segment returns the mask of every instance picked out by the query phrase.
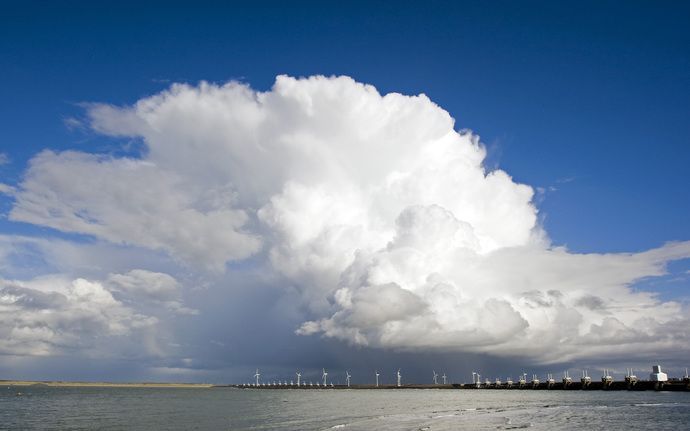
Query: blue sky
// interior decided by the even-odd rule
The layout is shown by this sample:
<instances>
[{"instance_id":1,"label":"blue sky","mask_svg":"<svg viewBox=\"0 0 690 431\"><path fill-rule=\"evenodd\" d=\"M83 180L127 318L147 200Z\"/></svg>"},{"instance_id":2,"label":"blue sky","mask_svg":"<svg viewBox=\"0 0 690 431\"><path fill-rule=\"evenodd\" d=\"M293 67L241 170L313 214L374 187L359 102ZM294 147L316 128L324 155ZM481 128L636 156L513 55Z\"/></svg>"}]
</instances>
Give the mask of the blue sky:
<instances>
[{"instance_id":1,"label":"blue sky","mask_svg":"<svg viewBox=\"0 0 690 431\"><path fill-rule=\"evenodd\" d=\"M120 138L97 133L87 126L90 102L126 106L167 89L174 82L196 85L203 80L219 84L238 79L257 91L268 91L280 73L296 77L343 75L374 86L382 94L397 92L407 95L423 93L456 119L455 129L470 129L479 135L488 152L485 166L504 170L516 181L537 189L538 216L553 245L565 245L572 253L607 253L640 252L661 246L668 241L689 241L690 127L690 4L679 2L437 2L258 2L254 4L217 2L65 2L5 2L0 20L0 75L4 82L0 104L0 150L9 160L0 167L0 182L18 188L27 172L29 162L43 149L137 157L147 151L140 138ZM104 239L46 224L7 219L16 198L0 194L0 233L7 236L20 235L90 244ZM659 292L664 299L688 300L688 260L670 261L671 275L644 281L639 288ZM128 241L105 238L106 242L126 246ZM151 263L151 269L167 268L166 263ZM31 274L32 262L24 255L28 269L23 275ZM34 276L44 275L45 269L38 264ZM169 272L194 272L186 267ZM77 277L77 269L64 270Z\"/></svg>"},{"instance_id":2,"label":"blue sky","mask_svg":"<svg viewBox=\"0 0 690 431\"><path fill-rule=\"evenodd\" d=\"M261 90L270 87L276 75L344 74L376 86L381 92L424 93L455 116L458 127L474 129L491 150L491 161L510 172L516 179L537 186L559 188L541 204L551 238L578 251L635 251L688 236L687 163L690 157L689 55L688 6L678 3L634 2L624 6L617 2L581 2L570 4L546 2L499 2L488 8L477 2L433 2L424 7L408 2L397 4L354 2L339 6L313 1L288 6L270 2L255 6L206 3L206 7L187 8L183 3L87 5L79 2L22 4L6 6L2 31L2 69L6 82L1 112L6 124L2 132L3 149L14 162L1 172L6 182L16 181L26 160L42 148L108 148L107 142L66 129L63 120L78 113L81 102L133 103L137 98L161 90L171 82L225 81L238 78Z\"/></svg>"}]
</instances>

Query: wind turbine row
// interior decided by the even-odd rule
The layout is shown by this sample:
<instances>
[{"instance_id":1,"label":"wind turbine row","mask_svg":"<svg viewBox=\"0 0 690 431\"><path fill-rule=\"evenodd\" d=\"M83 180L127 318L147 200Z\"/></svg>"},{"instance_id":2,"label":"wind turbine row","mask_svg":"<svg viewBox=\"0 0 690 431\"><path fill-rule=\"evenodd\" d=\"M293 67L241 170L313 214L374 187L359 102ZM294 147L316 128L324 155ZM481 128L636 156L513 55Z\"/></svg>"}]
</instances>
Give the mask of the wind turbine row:
<instances>
[{"instance_id":1,"label":"wind turbine row","mask_svg":"<svg viewBox=\"0 0 690 431\"><path fill-rule=\"evenodd\" d=\"M321 382L317 381L315 385L311 380L309 383L302 381L302 374L298 370L295 374L296 378L296 385L291 380L289 384L286 382L288 381L273 383L278 386L321 386L325 387L329 385L328 378L329 373L322 367ZM438 378L441 377L444 385L448 385L448 378L445 373L441 376L434 370L432 370L433 376L433 385L439 385ZM396 370L396 387L402 387L402 378L401 369ZM260 382L260 374L259 369L256 369L254 376L255 380L254 386L263 386ZM351 387L351 380L352 376L348 369L345 372L346 387ZM380 378L381 374L377 369L375 372L375 386L380 388ZM477 372L473 372L473 383L480 384L481 375ZM333 383L331 381L330 386L333 387ZM248 387L252 385L244 385Z\"/></svg>"},{"instance_id":2,"label":"wind turbine row","mask_svg":"<svg viewBox=\"0 0 690 431\"><path fill-rule=\"evenodd\" d=\"M322 370L321 379L315 383L311 381L307 382L302 380L302 373L298 371L295 372L296 380L296 385L293 379L288 384L287 380L283 381L280 380L266 383L262 383L260 380L261 374L257 368L254 375L254 384L246 384L241 386L251 387L268 386L295 386L299 387L312 386L334 387L333 382L328 383L328 377L329 373L323 367ZM402 376L401 371L399 368L396 373L396 382L398 387L402 387ZM352 376L348 370L345 371L346 386L351 388L351 380ZM375 372L375 382L376 388L380 386L380 374L377 369ZM436 385L438 376L434 370L434 381ZM446 380L446 376L445 373L442 377L445 385Z\"/></svg>"},{"instance_id":3,"label":"wind turbine row","mask_svg":"<svg viewBox=\"0 0 690 431\"><path fill-rule=\"evenodd\" d=\"M631 368L626 369L624 381L616 382L610 370L604 368L601 380L601 385L590 377L587 370L583 370L579 384L571 377L568 370L563 372L562 384L557 382L553 374L548 373L545 380L541 380L537 374L532 374L531 381L527 379L528 374L524 372L520 374L515 386L513 380L510 376L505 380L498 378L493 379L485 378L478 372L472 371L472 385L466 384L452 385L452 387L477 388L543 388L547 389L570 388L574 386L585 388L602 386L605 389L618 388L620 383L625 383L629 390L633 387L648 386L645 382L658 382L654 390L661 390L663 385L670 387L678 381L687 386L682 390L690 390L690 377L686 368L682 379L669 379L667 373L662 373L660 365L654 365L649 380L640 381ZM262 383L260 370L257 368L253 376L255 381L251 384L237 385L230 386L257 387L307 387L336 387L334 383L328 379L329 374L326 369L322 367L322 373L319 380L306 382L302 380L302 374L299 370L295 374L297 384L293 380L275 381ZM444 386L448 387L448 377L444 372L442 376L432 369L432 381L435 386L439 386L439 378L441 376ZM337 387L352 387L352 376L349 371L345 369L345 386L338 382ZM402 387L402 379L401 368L395 372L395 386ZM381 383L379 370L374 371L375 387L380 387ZM427 385L410 385L407 387L423 387ZM387 389L394 386L390 384L385 386ZM366 388L366 385L362 385L357 388Z\"/></svg>"},{"instance_id":4,"label":"wind turbine row","mask_svg":"<svg viewBox=\"0 0 690 431\"><path fill-rule=\"evenodd\" d=\"M273 382L273 385L282 386L299 386L297 387L307 386L328 387L326 386L334 387L333 383L328 381L328 377L329 373L323 367L322 370L321 379L315 383L311 381L308 383L303 381L301 372L297 371L295 374L297 383L284 381ZM441 376L433 369L433 385L439 385L438 378L441 377L443 381L443 385L447 385L448 379L445 373ZM266 386L266 384L261 384L259 369L256 369L254 376L255 382L253 386ZM401 369L398 369L395 374L396 378L396 387L402 387L402 378ZM345 372L345 377L346 387L351 387L351 380L352 376L347 369ZM375 372L375 386L380 388L380 378L381 374L377 369ZM479 382L480 375L473 372L473 381ZM253 385L244 385L248 387ZM269 387L272 383L268 383Z\"/></svg>"}]
</instances>

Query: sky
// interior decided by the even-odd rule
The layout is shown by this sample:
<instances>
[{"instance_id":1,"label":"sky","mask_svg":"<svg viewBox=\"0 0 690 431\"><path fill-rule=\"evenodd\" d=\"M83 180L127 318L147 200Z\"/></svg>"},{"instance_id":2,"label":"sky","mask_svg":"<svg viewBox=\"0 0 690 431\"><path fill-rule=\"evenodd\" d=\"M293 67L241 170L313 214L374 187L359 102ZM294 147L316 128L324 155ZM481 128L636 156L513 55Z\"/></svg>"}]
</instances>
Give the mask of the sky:
<instances>
[{"instance_id":1,"label":"sky","mask_svg":"<svg viewBox=\"0 0 690 431\"><path fill-rule=\"evenodd\" d=\"M690 215L690 50L690 6L679 2L442 2L146 2L7 2L0 17L0 244L0 378L246 382L258 366L266 378L291 378L297 369L316 380L323 366L337 380L349 368L355 382L368 382L377 368L391 381L398 367L409 381L426 382L434 369L457 381L470 380L473 369L497 378L527 372L647 368L659 362L678 374L689 358Z\"/></svg>"}]
</instances>

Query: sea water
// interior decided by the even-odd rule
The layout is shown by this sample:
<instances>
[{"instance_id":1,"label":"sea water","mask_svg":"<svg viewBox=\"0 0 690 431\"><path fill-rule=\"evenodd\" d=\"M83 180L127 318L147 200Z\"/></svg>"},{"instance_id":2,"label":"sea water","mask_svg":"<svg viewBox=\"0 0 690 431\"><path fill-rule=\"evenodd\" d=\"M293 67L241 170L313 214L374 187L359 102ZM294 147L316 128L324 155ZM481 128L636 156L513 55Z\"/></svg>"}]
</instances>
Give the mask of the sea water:
<instances>
[{"instance_id":1,"label":"sea water","mask_svg":"<svg viewBox=\"0 0 690 431\"><path fill-rule=\"evenodd\" d=\"M690 393L666 392L584 391L474 390L264 390L221 388L200 389L182 388L128 388L42 387L0 387L0 429L17 430L339 430L495 430L528 428L538 430L679 430L690 429Z\"/></svg>"}]
</instances>

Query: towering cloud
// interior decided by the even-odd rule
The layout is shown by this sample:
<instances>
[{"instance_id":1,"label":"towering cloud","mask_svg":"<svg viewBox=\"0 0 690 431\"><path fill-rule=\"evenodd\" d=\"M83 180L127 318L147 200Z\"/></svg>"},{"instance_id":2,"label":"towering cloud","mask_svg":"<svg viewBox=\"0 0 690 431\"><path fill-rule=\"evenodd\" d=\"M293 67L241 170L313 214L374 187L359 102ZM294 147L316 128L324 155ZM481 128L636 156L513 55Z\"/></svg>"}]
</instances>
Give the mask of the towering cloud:
<instances>
[{"instance_id":1,"label":"towering cloud","mask_svg":"<svg viewBox=\"0 0 690 431\"><path fill-rule=\"evenodd\" d=\"M77 152L42 152L34 158L16 191L11 219L166 253L186 268L214 274L229 270L227 264L251 258L298 290L305 309L305 322L296 332L337 338L351 343L386 348L473 351L501 355L522 355L543 363L599 355L649 354L670 348L673 338L687 340L685 311L680 304L660 301L654 294L630 288L640 278L663 275L668 261L690 257L690 242L668 244L660 248L637 254L576 254L552 245L539 225L531 187L515 182L505 171L484 169L485 151L476 134L455 130L454 119L425 96L380 95L375 88L344 77L311 77L302 80L280 75L269 92L257 92L242 83L179 85L128 107L91 105L88 112L93 130L107 135L140 138L146 151L138 158L121 158ZM152 300L177 303L167 278L132 272L110 278L120 293L139 292Z\"/></svg>"}]
</instances>

